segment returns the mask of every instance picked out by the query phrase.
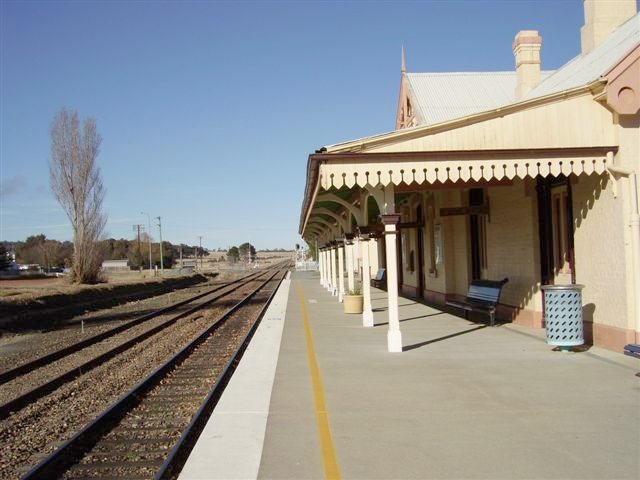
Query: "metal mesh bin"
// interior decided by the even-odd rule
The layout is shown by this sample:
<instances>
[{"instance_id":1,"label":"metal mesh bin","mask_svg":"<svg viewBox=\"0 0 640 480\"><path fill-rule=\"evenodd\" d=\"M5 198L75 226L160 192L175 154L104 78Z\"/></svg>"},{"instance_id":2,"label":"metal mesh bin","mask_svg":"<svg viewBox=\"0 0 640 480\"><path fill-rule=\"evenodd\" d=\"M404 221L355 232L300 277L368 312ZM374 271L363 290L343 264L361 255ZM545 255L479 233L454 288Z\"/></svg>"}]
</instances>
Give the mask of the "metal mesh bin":
<instances>
[{"instance_id":1,"label":"metal mesh bin","mask_svg":"<svg viewBox=\"0 0 640 480\"><path fill-rule=\"evenodd\" d=\"M546 340L548 344L564 347L577 346L584 344L582 309L582 300L581 291L585 285L573 284L570 285L546 285L541 287L544 293L544 316L546 328Z\"/></svg>"}]
</instances>

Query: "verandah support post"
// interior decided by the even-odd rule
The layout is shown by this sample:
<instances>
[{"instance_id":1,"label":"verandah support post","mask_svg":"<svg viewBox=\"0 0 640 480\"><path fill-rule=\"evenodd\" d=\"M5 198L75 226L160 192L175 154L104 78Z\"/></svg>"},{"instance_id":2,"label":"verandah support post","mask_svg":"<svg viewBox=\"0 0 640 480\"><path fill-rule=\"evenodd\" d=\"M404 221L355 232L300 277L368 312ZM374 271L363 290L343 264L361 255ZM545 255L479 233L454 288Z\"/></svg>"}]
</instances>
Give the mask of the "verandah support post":
<instances>
[{"instance_id":1,"label":"verandah support post","mask_svg":"<svg viewBox=\"0 0 640 480\"><path fill-rule=\"evenodd\" d=\"M337 249L334 244L331 249L331 253L332 275L332 293L333 297L338 295L338 290L337 267L337 262L336 253Z\"/></svg>"},{"instance_id":2,"label":"verandah support post","mask_svg":"<svg viewBox=\"0 0 640 480\"><path fill-rule=\"evenodd\" d=\"M323 256L323 252L316 247L318 263L318 265L320 276L320 282L321 286L325 286L324 267Z\"/></svg>"},{"instance_id":3,"label":"verandah support post","mask_svg":"<svg viewBox=\"0 0 640 480\"><path fill-rule=\"evenodd\" d=\"M332 291L331 290L331 247L329 246L324 253L324 260L326 265L327 273L327 282L325 286L328 292Z\"/></svg>"},{"instance_id":4,"label":"verandah support post","mask_svg":"<svg viewBox=\"0 0 640 480\"><path fill-rule=\"evenodd\" d=\"M346 252L347 284L348 292L354 291L354 277L353 273L354 269L354 259L353 252L354 246L351 238L347 240L345 248Z\"/></svg>"},{"instance_id":5,"label":"verandah support post","mask_svg":"<svg viewBox=\"0 0 640 480\"><path fill-rule=\"evenodd\" d=\"M389 352L402 352L402 340L399 322L398 297L398 287L396 233L400 218L400 214L385 214L381 215L385 230L387 287L388 297L388 307L389 327L387 336Z\"/></svg>"},{"instance_id":6,"label":"verandah support post","mask_svg":"<svg viewBox=\"0 0 640 480\"><path fill-rule=\"evenodd\" d=\"M363 269L362 274L363 307L363 314L362 318L364 327L374 327L373 319L373 315L371 303L370 271L368 236L360 238L360 251L362 258Z\"/></svg>"},{"instance_id":7,"label":"verandah support post","mask_svg":"<svg viewBox=\"0 0 640 480\"><path fill-rule=\"evenodd\" d=\"M325 246L322 251L322 255L323 273L324 277L323 282L323 286L324 288L328 288L329 277L328 273L327 256L327 250Z\"/></svg>"},{"instance_id":8,"label":"verandah support post","mask_svg":"<svg viewBox=\"0 0 640 480\"><path fill-rule=\"evenodd\" d=\"M326 287L329 292L332 292L333 288L332 282L333 280L332 263L331 259L332 251L331 246L328 246L326 252L327 274L327 283Z\"/></svg>"},{"instance_id":9,"label":"verandah support post","mask_svg":"<svg viewBox=\"0 0 640 480\"><path fill-rule=\"evenodd\" d=\"M337 248L338 256L338 299L341 304L343 301L345 291L344 288L344 247L342 243L339 243Z\"/></svg>"}]
</instances>

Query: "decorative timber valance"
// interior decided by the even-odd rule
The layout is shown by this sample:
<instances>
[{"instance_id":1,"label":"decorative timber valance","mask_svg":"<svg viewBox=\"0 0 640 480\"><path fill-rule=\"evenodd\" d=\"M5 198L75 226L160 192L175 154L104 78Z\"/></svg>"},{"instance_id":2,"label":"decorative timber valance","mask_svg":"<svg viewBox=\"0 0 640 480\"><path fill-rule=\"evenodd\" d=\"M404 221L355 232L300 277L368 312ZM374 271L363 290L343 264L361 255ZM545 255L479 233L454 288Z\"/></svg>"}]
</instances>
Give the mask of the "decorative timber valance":
<instances>
[{"instance_id":1,"label":"decorative timber valance","mask_svg":"<svg viewBox=\"0 0 640 480\"><path fill-rule=\"evenodd\" d=\"M481 151L465 152L422 152L317 154L312 156L318 163L320 188L327 189L371 185L432 184L450 182L484 181L543 176L603 174L612 160L606 153L616 151L617 147L588 147L590 148Z\"/></svg>"}]
</instances>

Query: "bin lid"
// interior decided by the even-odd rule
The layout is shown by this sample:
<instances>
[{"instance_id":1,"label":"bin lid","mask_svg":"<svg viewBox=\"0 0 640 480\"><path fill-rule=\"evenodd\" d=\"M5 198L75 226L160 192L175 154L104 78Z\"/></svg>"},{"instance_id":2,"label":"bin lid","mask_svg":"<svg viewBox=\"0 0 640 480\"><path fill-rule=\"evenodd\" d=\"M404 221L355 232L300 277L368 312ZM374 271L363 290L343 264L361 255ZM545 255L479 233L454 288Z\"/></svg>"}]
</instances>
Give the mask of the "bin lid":
<instances>
[{"instance_id":1,"label":"bin lid","mask_svg":"<svg viewBox=\"0 0 640 480\"><path fill-rule=\"evenodd\" d=\"M546 290L552 290L550 291L559 290L580 290L584 288L585 288L585 286L580 284L566 284L562 285L545 285L541 286L541 290L545 291Z\"/></svg>"}]
</instances>

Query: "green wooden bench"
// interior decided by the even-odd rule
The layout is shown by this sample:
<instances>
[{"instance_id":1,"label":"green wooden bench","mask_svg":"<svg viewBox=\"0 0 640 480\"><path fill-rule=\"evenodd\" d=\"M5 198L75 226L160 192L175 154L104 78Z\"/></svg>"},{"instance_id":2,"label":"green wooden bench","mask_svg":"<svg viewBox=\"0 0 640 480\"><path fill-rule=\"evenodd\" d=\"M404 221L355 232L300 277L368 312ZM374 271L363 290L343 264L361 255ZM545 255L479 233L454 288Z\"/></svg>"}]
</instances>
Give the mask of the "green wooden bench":
<instances>
[{"instance_id":1,"label":"green wooden bench","mask_svg":"<svg viewBox=\"0 0 640 480\"><path fill-rule=\"evenodd\" d=\"M489 314L491 327L495 325L495 312L503 286L508 282L508 277L498 281L490 280L474 280L470 283L467 295L466 297L452 297L445 300L447 305L465 310L465 319L469 311L477 311Z\"/></svg>"}]
</instances>

